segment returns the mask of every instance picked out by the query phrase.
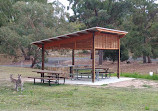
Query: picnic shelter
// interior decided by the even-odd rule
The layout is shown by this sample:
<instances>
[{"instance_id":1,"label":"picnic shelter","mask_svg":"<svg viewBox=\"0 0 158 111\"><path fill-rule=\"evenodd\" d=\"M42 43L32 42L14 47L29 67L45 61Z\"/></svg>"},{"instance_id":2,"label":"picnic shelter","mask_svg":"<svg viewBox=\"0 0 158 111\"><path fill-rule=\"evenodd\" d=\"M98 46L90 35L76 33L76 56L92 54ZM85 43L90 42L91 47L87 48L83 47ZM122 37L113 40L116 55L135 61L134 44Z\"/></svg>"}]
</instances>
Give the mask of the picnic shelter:
<instances>
[{"instance_id":1,"label":"picnic shelter","mask_svg":"<svg viewBox=\"0 0 158 111\"><path fill-rule=\"evenodd\" d=\"M42 70L44 70L44 54L45 50L54 49L72 49L72 65L75 65L75 61L74 50L91 50L92 54L92 82L95 82L95 51L98 50L119 50L117 51L118 56L117 69L117 76L119 79L120 75L120 39L125 36L128 32L124 31L117 30L105 28L99 27L95 27L91 28L79 31L72 33L67 34L54 37L47 39L42 40L31 43L37 46L42 49Z\"/></svg>"}]
</instances>

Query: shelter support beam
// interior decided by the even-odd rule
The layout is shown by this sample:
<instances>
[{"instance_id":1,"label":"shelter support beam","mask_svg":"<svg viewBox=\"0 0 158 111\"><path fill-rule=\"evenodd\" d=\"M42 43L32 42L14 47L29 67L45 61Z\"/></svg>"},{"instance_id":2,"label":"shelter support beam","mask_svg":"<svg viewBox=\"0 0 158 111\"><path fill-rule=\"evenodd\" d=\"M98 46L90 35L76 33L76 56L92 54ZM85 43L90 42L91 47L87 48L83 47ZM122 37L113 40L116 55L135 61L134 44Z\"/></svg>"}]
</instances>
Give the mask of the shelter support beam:
<instances>
[{"instance_id":1,"label":"shelter support beam","mask_svg":"<svg viewBox=\"0 0 158 111\"><path fill-rule=\"evenodd\" d=\"M42 44L42 70L44 70L44 44ZM41 77L44 77L44 73L41 73ZM42 80L40 81L44 83L44 80Z\"/></svg>"},{"instance_id":2,"label":"shelter support beam","mask_svg":"<svg viewBox=\"0 0 158 111\"><path fill-rule=\"evenodd\" d=\"M74 56L75 55L74 52L75 52L73 48L72 53L72 65L76 64L75 63Z\"/></svg>"},{"instance_id":3,"label":"shelter support beam","mask_svg":"<svg viewBox=\"0 0 158 111\"><path fill-rule=\"evenodd\" d=\"M72 65L76 64L75 63L75 59L74 58L75 54L74 53L74 49L72 49ZM70 71L71 77L73 75L74 71L73 70L73 66L70 67Z\"/></svg>"},{"instance_id":4,"label":"shelter support beam","mask_svg":"<svg viewBox=\"0 0 158 111\"><path fill-rule=\"evenodd\" d=\"M95 32L93 32L93 42L92 55L92 81L94 84L95 80L95 39L94 41L95 37Z\"/></svg>"},{"instance_id":5,"label":"shelter support beam","mask_svg":"<svg viewBox=\"0 0 158 111\"><path fill-rule=\"evenodd\" d=\"M44 44L42 44L42 70L44 70Z\"/></svg>"},{"instance_id":6,"label":"shelter support beam","mask_svg":"<svg viewBox=\"0 0 158 111\"><path fill-rule=\"evenodd\" d=\"M118 42L119 44L118 54L118 58L117 71L117 76L119 80L120 76L120 38Z\"/></svg>"}]
</instances>

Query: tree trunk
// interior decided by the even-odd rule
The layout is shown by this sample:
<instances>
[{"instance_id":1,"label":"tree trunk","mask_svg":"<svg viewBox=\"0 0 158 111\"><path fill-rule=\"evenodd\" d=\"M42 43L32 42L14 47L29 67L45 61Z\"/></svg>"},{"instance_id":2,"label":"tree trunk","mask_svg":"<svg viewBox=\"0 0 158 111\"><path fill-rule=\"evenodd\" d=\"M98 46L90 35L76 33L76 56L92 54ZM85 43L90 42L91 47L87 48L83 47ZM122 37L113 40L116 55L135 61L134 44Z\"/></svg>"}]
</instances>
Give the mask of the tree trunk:
<instances>
[{"instance_id":1,"label":"tree trunk","mask_svg":"<svg viewBox=\"0 0 158 111\"><path fill-rule=\"evenodd\" d=\"M99 50L99 65L102 65L103 59L103 50Z\"/></svg>"},{"instance_id":2,"label":"tree trunk","mask_svg":"<svg viewBox=\"0 0 158 111\"><path fill-rule=\"evenodd\" d=\"M25 60L30 60L30 56L25 53L27 52L25 52L23 47L20 48Z\"/></svg>"},{"instance_id":3,"label":"tree trunk","mask_svg":"<svg viewBox=\"0 0 158 111\"><path fill-rule=\"evenodd\" d=\"M95 16L98 16L98 13L96 8L94 11L95 12Z\"/></svg>"},{"instance_id":4,"label":"tree trunk","mask_svg":"<svg viewBox=\"0 0 158 111\"><path fill-rule=\"evenodd\" d=\"M30 67L33 68L34 66L37 62L39 55L39 51L37 50L36 49L34 57L30 60L32 60L32 63Z\"/></svg>"},{"instance_id":5,"label":"tree trunk","mask_svg":"<svg viewBox=\"0 0 158 111\"><path fill-rule=\"evenodd\" d=\"M30 56L27 55L25 58L25 60L30 60Z\"/></svg>"},{"instance_id":6,"label":"tree trunk","mask_svg":"<svg viewBox=\"0 0 158 111\"><path fill-rule=\"evenodd\" d=\"M148 63L152 63L150 56L147 56L148 62Z\"/></svg>"},{"instance_id":7,"label":"tree trunk","mask_svg":"<svg viewBox=\"0 0 158 111\"><path fill-rule=\"evenodd\" d=\"M146 63L146 57L143 53L143 63Z\"/></svg>"},{"instance_id":8,"label":"tree trunk","mask_svg":"<svg viewBox=\"0 0 158 111\"><path fill-rule=\"evenodd\" d=\"M146 60L146 56L143 51L143 63L144 63L148 62ZM144 35L144 45L146 43L146 39Z\"/></svg>"},{"instance_id":9,"label":"tree trunk","mask_svg":"<svg viewBox=\"0 0 158 111\"><path fill-rule=\"evenodd\" d=\"M32 62L31 67L32 69L37 62L37 59L36 58L32 58Z\"/></svg>"},{"instance_id":10,"label":"tree trunk","mask_svg":"<svg viewBox=\"0 0 158 111\"><path fill-rule=\"evenodd\" d=\"M37 51L35 55L31 60L32 60L32 61L31 67L32 69L37 62L37 58L38 56Z\"/></svg>"}]
</instances>

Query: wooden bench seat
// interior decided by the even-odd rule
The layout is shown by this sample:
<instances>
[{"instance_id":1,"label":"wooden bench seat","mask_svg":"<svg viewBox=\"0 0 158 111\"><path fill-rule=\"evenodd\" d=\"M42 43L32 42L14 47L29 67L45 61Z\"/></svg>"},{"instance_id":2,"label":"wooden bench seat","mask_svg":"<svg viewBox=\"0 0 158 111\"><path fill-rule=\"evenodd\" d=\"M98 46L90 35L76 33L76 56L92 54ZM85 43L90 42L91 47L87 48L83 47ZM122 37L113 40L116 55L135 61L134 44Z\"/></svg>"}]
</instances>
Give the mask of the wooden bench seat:
<instances>
[{"instance_id":1,"label":"wooden bench seat","mask_svg":"<svg viewBox=\"0 0 158 111\"><path fill-rule=\"evenodd\" d=\"M115 72L111 72L101 71L98 73L105 73L108 74L113 73Z\"/></svg>"},{"instance_id":2,"label":"wooden bench seat","mask_svg":"<svg viewBox=\"0 0 158 111\"><path fill-rule=\"evenodd\" d=\"M110 79L112 73L115 73L113 72L101 71L99 71L99 76L101 73L102 77L102 79L104 74L105 74L105 78L107 78L109 76ZM92 73L90 72L87 72L83 73L79 73L81 76L82 79L82 75L88 75L88 79L89 77Z\"/></svg>"},{"instance_id":3,"label":"wooden bench seat","mask_svg":"<svg viewBox=\"0 0 158 111\"><path fill-rule=\"evenodd\" d=\"M60 78L64 79L64 83L65 83L65 79L70 79L64 75L66 74L61 74L63 75L59 75L59 79ZM47 77L52 78L50 77L55 78L56 78L56 76L50 74L44 77Z\"/></svg>"},{"instance_id":4,"label":"wooden bench seat","mask_svg":"<svg viewBox=\"0 0 158 111\"><path fill-rule=\"evenodd\" d=\"M86 72L85 73L81 73L80 72L81 76L82 79L82 75L88 75L88 79L89 77L92 73L90 72Z\"/></svg>"},{"instance_id":5,"label":"wooden bench seat","mask_svg":"<svg viewBox=\"0 0 158 111\"><path fill-rule=\"evenodd\" d=\"M49 80L48 81L50 87L51 84L49 83L53 81L50 80L56 80L56 83L58 81L59 82L57 78L53 78L45 77L27 77L30 78L34 79L34 83L35 85L35 80L38 79L39 79L43 80L44 83L44 80Z\"/></svg>"},{"instance_id":6,"label":"wooden bench seat","mask_svg":"<svg viewBox=\"0 0 158 111\"><path fill-rule=\"evenodd\" d=\"M58 78L54 78L42 77L27 77L29 78L42 79L43 79L46 80L44 79L51 80L56 80Z\"/></svg>"},{"instance_id":7,"label":"wooden bench seat","mask_svg":"<svg viewBox=\"0 0 158 111\"><path fill-rule=\"evenodd\" d=\"M104 74L105 74L105 78L107 78L109 76L110 79L111 75L112 74L115 72L110 72L102 71L98 73L102 75L102 79Z\"/></svg>"},{"instance_id":8,"label":"wooden bench seat","mask_svg":"<svg viewBox=\"0 0 158 111\"><path fill-rule=\"evenodd\" d=\"M85 73L79 73L82 74L93 74L91 72L87 72Z\"/></svg>"}]
</instances>

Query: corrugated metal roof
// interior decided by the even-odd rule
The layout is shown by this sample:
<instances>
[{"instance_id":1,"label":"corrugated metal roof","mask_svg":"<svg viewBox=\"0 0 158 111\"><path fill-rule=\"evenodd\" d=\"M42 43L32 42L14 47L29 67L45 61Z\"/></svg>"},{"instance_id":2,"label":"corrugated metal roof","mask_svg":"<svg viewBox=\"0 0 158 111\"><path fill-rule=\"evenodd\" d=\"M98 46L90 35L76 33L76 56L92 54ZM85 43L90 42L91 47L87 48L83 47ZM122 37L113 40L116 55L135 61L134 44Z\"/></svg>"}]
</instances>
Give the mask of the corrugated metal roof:
<instances>
[{"instance_id":1,"label":"corrugated metal roof","mask_svg":"<svg viewBox=\"0 0 158 111\"><path fill-rule=\"evenodd\" d=\"M91 32L95 32L98 31L110 34L112 34L125 35L129 32L117 30L113 29L111 29L100 27L94 27L87 29L79 31L78 31L71 33L67 34L54 37L51 38L38 41L32 42L32 44L38 45L39 44L43 44L45 42L51 42L57 40L63 40L61 39L65 38L63 39L77 36L79 36L79 34L87 34Z\"/></svg>"}]
</instances>

